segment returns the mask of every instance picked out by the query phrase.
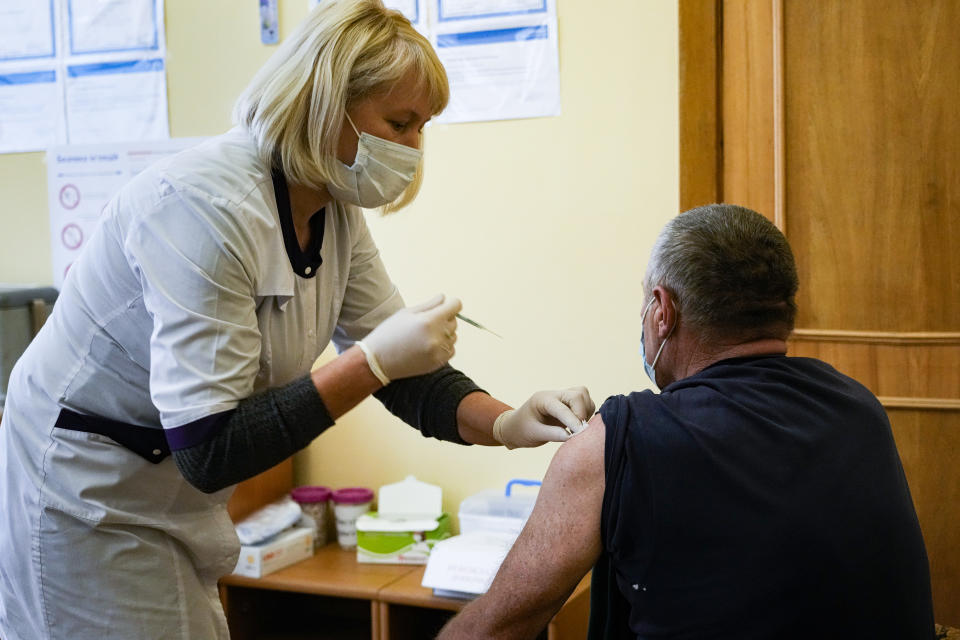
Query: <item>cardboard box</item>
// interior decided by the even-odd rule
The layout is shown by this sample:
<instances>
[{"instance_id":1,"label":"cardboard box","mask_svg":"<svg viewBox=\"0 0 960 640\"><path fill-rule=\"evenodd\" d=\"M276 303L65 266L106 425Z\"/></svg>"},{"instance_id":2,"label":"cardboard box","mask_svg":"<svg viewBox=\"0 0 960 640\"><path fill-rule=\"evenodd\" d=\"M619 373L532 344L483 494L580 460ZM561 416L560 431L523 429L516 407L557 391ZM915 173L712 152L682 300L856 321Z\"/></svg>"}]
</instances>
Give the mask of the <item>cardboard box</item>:
<instances>
[{"instance_id":1,"label":"cardboard box","mask_svg":"<svg viewBox=\"0 0 960 640\"><path fill-rule=\"evenodd\" d=\"M372 511L357 520L357 561L363 563L404 564L426 564L433 546L439 541L451 536L451 520L449 514L441 514L439 518L403 519L390 519Z\"/></svg>"},{"instance_id":2,"label":"cardboard box","mask_svg":"<svg viewBox=\"0 0 960 640\"><path fill-rule=\"evenodd\" d=\"M285 567L311 556L313 552L313 545L314 533L312 529L304 527L294 527L286 531L282 532L262 543L255 545L242 545L238 561L233 573L244 576L258 578Z\"/></svg>"}]
</instances>

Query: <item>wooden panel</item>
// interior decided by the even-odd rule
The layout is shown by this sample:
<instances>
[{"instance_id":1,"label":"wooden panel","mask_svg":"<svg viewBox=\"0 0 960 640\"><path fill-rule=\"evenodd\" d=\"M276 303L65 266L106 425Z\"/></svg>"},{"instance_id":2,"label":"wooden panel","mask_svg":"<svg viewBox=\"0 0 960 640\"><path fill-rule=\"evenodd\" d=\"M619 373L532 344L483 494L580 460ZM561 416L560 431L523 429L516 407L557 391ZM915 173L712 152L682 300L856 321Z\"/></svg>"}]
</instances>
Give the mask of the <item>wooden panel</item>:
<instances>
[{"instance_id":1,"label":"wooden panel","mask_svg":"<svg viewBox=\"0 0 960 640\"><path fill-rule=\"evenodd\" d=\"M722 72L723 194L724 201L749 207L775 221L776 201L776 159L774 134L776 119L774 91L775 51L773 2L745 2L741 0L724 0L723 5L722 27L723 37Z\"/></svg>"},{"instance_id":2,"label":"wooden panel","mask_svg":"<svg viewBox=\"0 0 960 640\"><path fill-rule=\"evenodd\" d=\"M589 572L577 586L564 605L547 627L548 640L582 640L588 637L590 605L590 584L591 576Z\"/></svg>"},{"instance_id":3,"label":"wooden panel","mask_svg":"<svg viewBox=\"0 0 960 640\"><path fill-rule=\"evenodd\" d=\"M918 340L911 342L904 337L905 341L890 343L859 341L792 339L789 344L789 354L816 358L826 361L842 372L856 379L877 395L904 398L938 398L943 408L955 407L960 400L960 336L955 337L953 343L928 343Z\"/></svg>"},{"instance_id":4,"label":"wooden panel","mask_svg":"<svg viewBox=\"0 0 960 640\"><path fill-rule=\"evenodd\" d=\"M798 327L832 329L910 331L956 331L960 314L960 143L960 118L955 117L957 89L960 84L960 41L960 3L950 0L826 0L818 2L789 1L784 4L787 198L788 210L786 233L797 255L800 283Z\"/></svg>"},{"instance_id":5,"label":"wooden panel","mask_svg":"<svg viewBox=\"0 0 960 640\"><path fill-rule=\"evenodd\" d=\"M720 44L719 0L679 0L679 19L680 55L679 59L680 189L680 207L682 211L698 206L722 201L721 178L722 159L719 120L720 94L719 84Z\"/></svg>"},{"instance_id":6,"label":"wooden panel","mask_svg":"<svg viewBox=\"0 0 960 640\"><path fill-rule=\"evenodd\" d=\"M381 602L377 604L380 609L380 634L376 640L422 640L436 637L444 625L456 614L452 611L420 607L389 604Z\"/></svg>"},{"instance_id":7,"label":"wooden panel","mask_svg":"<svg viewBox=\"0 0 960 640\"><path fill-rule=\"evenodd\" d=\"M393 604L423 607L453 611L459 611L467 604L468 600L434 596L433 589L422 586L425 567L411 567L411 571L404 576L380 589L378 597L381 601Z\"/></svg>"},{"instance_id":8,"label":"wooden panel","mask_svg":"<svg viewBox=\"0 0 960 640\"><path fill-rule=\"evenodd\" d=\"M237 522L260 507L281 497L292 489L293 475L292 457L274 467L250 479L238 484L228 503L228 511L233 521Z\"/></svg>"},{"instance_id":9,"label":"wooden panel","mask_svg":"<svg viewBox=\"0 0 960 640\"><path fill-rule=\"evenodd\" d=\"M938 623L960 628L960 520L955 516L960 501L960 411L933 411L888 409L895 438L920 522L930 562L935 618Z\"/></svg>"},{"instance_id":10,"label":"wooden panel","mask_svg":"<svg viewBox=\"0 0 960 640\"><path fill-rule=\"evenodd\" d=\"M309 594L227 586L221 591L227 593L225 608L230 640L369 640L378 638L374 633L378 628L375 603L360 599L348 599Z\"/></svg>"}]
</instances>

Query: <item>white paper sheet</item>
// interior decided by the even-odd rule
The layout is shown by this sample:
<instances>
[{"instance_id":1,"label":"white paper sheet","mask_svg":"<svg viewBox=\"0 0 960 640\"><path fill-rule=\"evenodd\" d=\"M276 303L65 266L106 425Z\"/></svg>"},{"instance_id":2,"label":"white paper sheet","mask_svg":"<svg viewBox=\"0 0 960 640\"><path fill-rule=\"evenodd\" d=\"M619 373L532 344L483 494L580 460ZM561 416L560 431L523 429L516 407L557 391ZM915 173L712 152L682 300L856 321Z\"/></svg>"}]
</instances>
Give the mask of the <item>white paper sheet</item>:
<instances>
[{"instance_id":1,"label":"white paper sheet","mask_svg":"<svg viewBox=\"0 0 960 640\"><path fill-rule=\"evenodd\" d=\"M421 584L425 587L464 596L483 594L487 591L500 566L517 538L516 534L497 532L474 532L453 537L437 542L431 551Z\"/></svg>"},{"instance_id":2,"label":"white paper sheet","mask_svg":"<svg viewBox=\"0 0 960 640\"><path fill-rule=\"evenodd\" d=\"M435 121L448 123L521 118L559 115L561 111L556 0L391 0L385 0L385 4L402 12L431 41L446 69L450 81L451 99L447 109ZM307 0L311 9L318 4L317 0Z\"/></svg>"},{"instance_id":3,"label":"white paper sheet","mask_svg":"<svg viewBox=\"0 0 960 640\"><path fill-rule=\"evenodd\" d=\"M153 0L67 0L67 17L70 54L74 54L140 50L158 51L160 44L161 7Z\"/></svg>"},{"instance_id":4,"label":"white paper sheet","mask_svg":"<svg viewBox=\"0 0 960 640\"><path fill-rule=\"evenodd\" d=\"M0 73L0 145L0 153L36 151L58 143L64 139L64 121L61 96L62 90L57 70L49 66L35 70L6 73Z\"/></svg>"},{"instance_id":5,"label":"white paper sheet","mask_svg":"<svg viewBox=\"0 0 960 640\"><path fill-rule=\"evenodd\" d=\"M0 5L0 61L6 61L55 56L55 23L54 0L1 0Z\"/></svg>"},{"instance_id":6,"label":"white paper sheet","mask_svg":"<svg viewBox=\"0 0 960 640\"><path fill-rule=\"evenodd\" d=\"M163 0L0 0L0 153L44 150L55 144L155 139L168 137Z\"/></svg>"},{"instance_id":7,"label":"white paper sheet","mask_svg":"<svg viewBox=\"0 0 960 640\"><path fill-rule=\"evenodd\" d=\"M438 11L433 41L448 73L451 87L451 101L445 112L438 118L438 122L458 122L560 115L560 105L557 27L555 0L438 0Z\"/></svg>"},{"instance_id":8,"label":"white paper sheet","mask_svg":"<svg viewBox=\"0 0 960 640\"><path fill-rule=\"evenodd\" d=\"M499 17L524 14L525 13L545 13L548 9L546 0L438 0L438 21L443 22L452 20L471 19L487 17Z\"/></svg>"},{"instance_id":9,"label":"white paper sheet","mask_svg":"<svg viewBox=\"0 0 960 640\"><path fill-rule=\"evenodd\" d=\"M54 286L60 288L66 274L96 228L103 208L114 194L129 180L155 161L201 142L200 138L177 138L153 142L118 144L69 145L50 148L47 153L48 187Z\"/></svg>"},{"instance_id":10,"label":"white paper sheet","mask_svg":"<svg viewBox=\"0 0 960 640\"><path fill-rule=\"evenodd\" d=\"M66 77L66 115L69 139L72 144L137 140L153 140L167 138L169 129L167 116L164 60L136 60L68 66Z\"/></svg>"}]
</instances>

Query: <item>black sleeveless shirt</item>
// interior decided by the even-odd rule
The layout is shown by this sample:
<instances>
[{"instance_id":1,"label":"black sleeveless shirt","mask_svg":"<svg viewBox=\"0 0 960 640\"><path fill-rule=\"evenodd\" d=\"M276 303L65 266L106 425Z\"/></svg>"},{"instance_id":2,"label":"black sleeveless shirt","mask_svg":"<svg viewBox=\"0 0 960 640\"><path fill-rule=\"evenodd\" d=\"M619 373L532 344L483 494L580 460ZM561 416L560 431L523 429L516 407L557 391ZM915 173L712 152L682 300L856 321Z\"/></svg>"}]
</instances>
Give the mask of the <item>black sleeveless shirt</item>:
<instances>
[{"instance_id":1,"label":"black sleeveless shirt","mask_svg":"<svg viewBox=\"0 0 960 640\"><path fill-rule=\"evenodd\" d=\"M932 638L933 620L928 562L920 528L886 414L876 398L860 384L819 360L769 356L726 360L671 385L658 394L647 391L609 398L599 410L606 426L606 486L602 514L603 558L614 586L604 607L627 620L606 620L607 629L623 629L606 637L665 638L891 638Z\"/></svg>"}]
</instances>

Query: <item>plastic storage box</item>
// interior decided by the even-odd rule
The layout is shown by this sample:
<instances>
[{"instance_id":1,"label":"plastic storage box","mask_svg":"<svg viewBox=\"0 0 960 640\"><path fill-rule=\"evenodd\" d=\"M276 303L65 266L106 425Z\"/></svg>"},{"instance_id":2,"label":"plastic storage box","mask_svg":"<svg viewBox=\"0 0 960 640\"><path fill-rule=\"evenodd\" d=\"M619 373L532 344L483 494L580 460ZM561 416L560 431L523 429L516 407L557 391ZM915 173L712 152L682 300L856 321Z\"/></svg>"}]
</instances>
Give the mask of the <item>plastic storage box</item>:
<instances>
[{"instance_id":1,"label":"plastic storage box","mask_svg":"<svg viewBox=\"0 0 960 640\"><path fill-rule=\"evenodd\" d=\"M518 485L540 487L541 481L513 479L507 484L505 490L486 490L468 497L462 501L458 512L461 534L485 532L507 533L515 536L519 534L533 509L538 493L531 491L514 492L514 487Z\"/></svg>"},{"instance_id":2,"label":"plastic storage box","mask_svg":"<svg viewBox=\"0 0 960 640\"><path fill-rule=\"evenodd\" d=\"M45 320L57 296L57 289L48 288L0 288L0 411L2 411L11 370Z\"/></svg>"}]
</instances>

